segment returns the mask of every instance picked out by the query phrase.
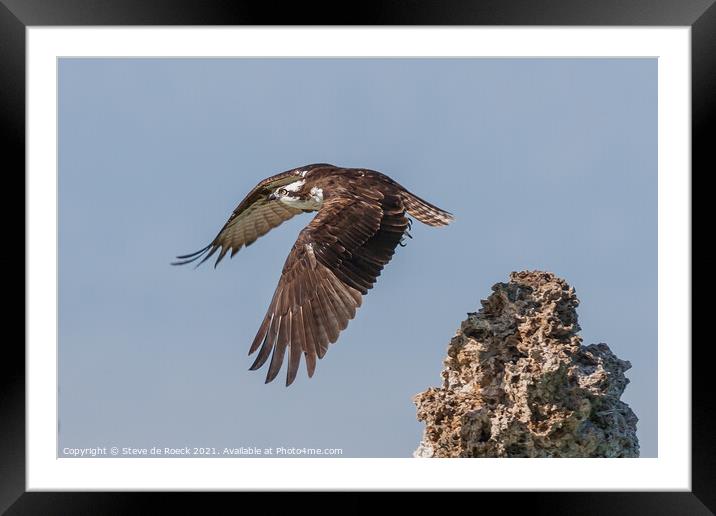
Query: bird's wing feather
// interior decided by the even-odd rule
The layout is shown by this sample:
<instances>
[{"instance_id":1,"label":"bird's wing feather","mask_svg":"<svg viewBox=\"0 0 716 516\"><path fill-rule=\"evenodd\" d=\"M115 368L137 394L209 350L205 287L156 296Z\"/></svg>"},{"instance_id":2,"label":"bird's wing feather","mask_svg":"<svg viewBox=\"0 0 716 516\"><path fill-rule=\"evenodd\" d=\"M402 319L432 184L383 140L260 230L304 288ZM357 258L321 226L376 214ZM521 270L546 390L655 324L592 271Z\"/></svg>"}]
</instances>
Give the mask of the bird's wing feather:
<instances>
[{"instance_id":1,"label":"bird's wing feather","mask_svg":"<svg viewBox=\"0 0 716 516\"><path fill-rule=\"evenodd\" d=\"M197 266L207 260L220 249L219 255L216 260L215 267L230 250L233 257L243 246L249 246L259 238L285 221L302 212L302 210L290 207L277 200L269 200L269 196L274 189L300 179L292 170L268 178L260 182L244 199L235 209L225 224L211 243L202 249L193 253L176 257L179 261L173 262L173 265L182 265L201 259Z\"/></svg>"},{"instance_id":2,"label":"bird's wing feather","mask_svg":"<svg viewBox=\"0 0 716 516\"><path fill-rule=\"evenodd\" d=\"M266 315L248 353L259 351L251 369L258 369L271 357L266 383L277 377L288 349L288 366L286 386L295 380L302 353L305 358L308 375L312 377L317 359L324 357L330 343L334 343L340 333L354 317L364 295L372 287L384 266L392 257L408 226L401 197L352 188L351 193L327 199L312 222L302 231L288 256L280 279Z\"/></svg>"}]
</instances>

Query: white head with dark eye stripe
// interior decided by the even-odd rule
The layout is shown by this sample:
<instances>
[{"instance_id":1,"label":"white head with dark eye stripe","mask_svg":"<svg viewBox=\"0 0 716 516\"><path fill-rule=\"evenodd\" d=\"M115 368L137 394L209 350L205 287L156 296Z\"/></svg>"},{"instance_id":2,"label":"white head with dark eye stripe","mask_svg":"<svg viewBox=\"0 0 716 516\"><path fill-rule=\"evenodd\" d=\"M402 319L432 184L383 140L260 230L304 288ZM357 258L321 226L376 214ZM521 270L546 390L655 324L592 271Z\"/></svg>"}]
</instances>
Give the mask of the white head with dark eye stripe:
<instances>
[{"instance_id":1,"label":"white head with dark eye stripe","mask_svg":"<svg viewBox=\"0 0 716 516\"><path fill-rule=\"evenodd\" d=\"M320 193L315 191L317 189L312 189L308 192L303 192L303 187L307 180L303 179L275 189L269 197L270 200L276 200L294 208L314 211L319 209L323 200L322 190Z\"/></svg>"}]
</instances>

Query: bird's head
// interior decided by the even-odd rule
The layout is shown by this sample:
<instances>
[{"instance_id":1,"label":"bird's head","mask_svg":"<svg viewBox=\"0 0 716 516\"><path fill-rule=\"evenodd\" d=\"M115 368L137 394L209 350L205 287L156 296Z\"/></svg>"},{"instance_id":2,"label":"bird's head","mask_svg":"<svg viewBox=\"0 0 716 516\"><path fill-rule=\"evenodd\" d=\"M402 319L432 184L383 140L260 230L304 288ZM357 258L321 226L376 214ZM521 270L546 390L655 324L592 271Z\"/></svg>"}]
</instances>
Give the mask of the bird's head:
<instances>
[{"instance_id":1,"label":"bird's head","mask_svg":"<svg viewBox=\"0 0 716 516\"><path fill-rule=\"evenodd\" d=\"M277 188L269 195L268 199L278 201L295 208L314 211L320 208L323 200L323 191L319 188L313 187L309 189L305 188L306 179L302 179L278 188Z\"/></svg>"}]
</instances>

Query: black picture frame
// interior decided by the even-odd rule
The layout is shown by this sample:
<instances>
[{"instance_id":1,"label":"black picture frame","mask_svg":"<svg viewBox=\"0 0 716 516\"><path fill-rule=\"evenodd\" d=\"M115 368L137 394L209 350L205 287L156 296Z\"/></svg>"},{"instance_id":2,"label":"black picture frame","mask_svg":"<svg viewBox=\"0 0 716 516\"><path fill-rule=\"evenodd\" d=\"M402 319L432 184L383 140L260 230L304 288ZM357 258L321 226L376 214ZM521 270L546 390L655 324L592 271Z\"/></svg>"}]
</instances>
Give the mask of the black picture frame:
<instances>
[{"instance_id":1,"label":"black picture frame","mask_svg":"<svg viewBox=\"0 0 716 516\"><path fill-rule=\"evenodd\" d=\"M716 0L429 0L362 1L354 4L334 3L327 5L285 2L279 3L219 0L0 0L0 108L3 154L8 165L3 179L25 177L25 28L31 26L136 25L524 25L691 26L692 34L692 168L705 174L716 169L708 134L714 133L716 103ZM533 513L612 514L712 514L716 509L716 447L711 419L716 409L710 386L708 346L692 347L692 492L588 493L508 493L510 508L525 507ZM165 510L172 501L162 494L138 493L25 493L25 350L18 337L4 339L0 399L0 511L10 514L105 514L145 512L148 503L161 497ZM369 509L354 495L346 508ZM505 493L479 493L481 503L488 497L505 499ZM6 275L18 265L15 256L7 260ZM15 190L6 186L6 199L24 189L24 182ZM421 502L419 497L413 497L406 504Z\"/></svg>"}]
</instances>

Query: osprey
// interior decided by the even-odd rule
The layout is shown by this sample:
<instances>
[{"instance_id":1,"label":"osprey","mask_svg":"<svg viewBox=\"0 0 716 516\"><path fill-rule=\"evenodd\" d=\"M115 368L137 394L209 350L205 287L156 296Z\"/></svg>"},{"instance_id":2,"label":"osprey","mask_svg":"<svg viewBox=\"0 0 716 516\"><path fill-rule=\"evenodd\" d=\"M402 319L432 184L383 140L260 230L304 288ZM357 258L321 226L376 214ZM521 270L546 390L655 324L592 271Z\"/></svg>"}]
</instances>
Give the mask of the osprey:
<instances>
[{"instance_id":1,"label":"osprey","mask_svg":"<svg viewBox=\"0 0 716 516\"><path fill-rule=\"evenodd\" d=\"M330 343L335 343L369 290L406 236L412 224L405 212L429 226L445 226L453 220L453 216L411 193L395 181L380 172L359 168L343 168L328 164L312 164L275 175L261 181L235 209L219 233L209 245L194 253L177 257L173 265L187 264L203 257L197 266L219 251L214 267L230 252L232 257L244 246L250 245L273 228L300 213L318 211L317 215L300 233L287 258L281 276L267 312L249 351L249 355L260 350L250 370L257 370L271 357L266 384L277 376L288 349L287 387L294 381L303 354L308 376L313 377L317 359L323 358Z\"/></svg>"}]
</instances>

